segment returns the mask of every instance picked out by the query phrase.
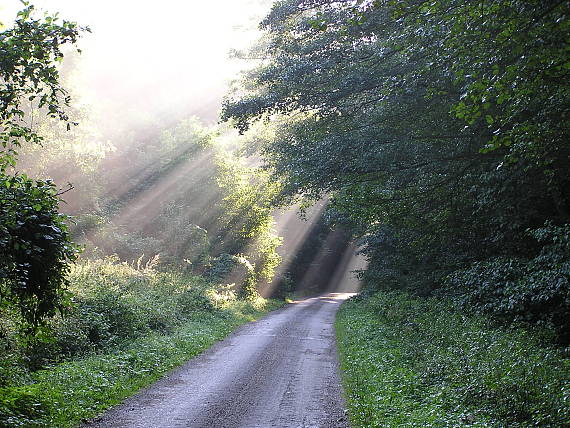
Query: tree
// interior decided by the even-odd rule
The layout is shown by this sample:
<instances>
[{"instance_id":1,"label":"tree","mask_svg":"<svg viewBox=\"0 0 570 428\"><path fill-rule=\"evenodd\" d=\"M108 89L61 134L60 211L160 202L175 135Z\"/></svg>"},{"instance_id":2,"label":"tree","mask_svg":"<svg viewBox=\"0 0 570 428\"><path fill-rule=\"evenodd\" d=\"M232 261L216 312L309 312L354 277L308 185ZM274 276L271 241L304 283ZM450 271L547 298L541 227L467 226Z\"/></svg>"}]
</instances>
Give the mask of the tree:
<instances>
[{"instance_id":1,"label":"tree","mask_svg":"<svg viewBox=\"0 0 570 428\"><path fill-rule=\"evenodd\" d=\"M570 222L570 165L567 124L570 57L566 43L570 36L568 2L521 0L466 2L458 0L377 0L373 1L289 0L277 3L262 24L266 35L254 52L260 64L247 74L240 89L225 101L222 116L243 132L257 120L280 121L276 137L258 148L272 174L285 182L286 190L315 199L329 192L338 218L348 219L363 238L370 265L367 275L376 286L406 288L425 294L441 287L450 274L481 262L513 257L528 265L544 248L526 230L539 230L547 221L558 227ZM523 308L538 317L548 308L527 305ZM546 293L553 278L532 289L535 294ZM566 305L555 298L551 305Z\"/></svg>"},{"instance_id":2,"label":"tree","mask_svg":"<svg viewBox=\"0 0 570 428\"><path fill-rule=\"evenodd\" d=\"M0 305L4 308L15 308L20 311L24 323L33 331L46 317L54 314L57 309L61 310L66 300L66 274L70 264L76 257L76 249L71 243L65 222L66 217L57 212L60 200L56 186L51 181L37 181L17 173L10 173L8 169L16 165L18 147L23 143L42 144L44 139L34 130L34 115L42 114L68 123L68 127L72 125L66 113L70 100L66 92L60 85L57 65L63 57L62 45L75 43L81 30L75 23L64 21L60 23L56 15L47 15L39 19L34 18L34 7L23 1L25 8L18 13L14 25L0 32L0 140L2 148L0 152Z\"/></svg>"}]
</instances>

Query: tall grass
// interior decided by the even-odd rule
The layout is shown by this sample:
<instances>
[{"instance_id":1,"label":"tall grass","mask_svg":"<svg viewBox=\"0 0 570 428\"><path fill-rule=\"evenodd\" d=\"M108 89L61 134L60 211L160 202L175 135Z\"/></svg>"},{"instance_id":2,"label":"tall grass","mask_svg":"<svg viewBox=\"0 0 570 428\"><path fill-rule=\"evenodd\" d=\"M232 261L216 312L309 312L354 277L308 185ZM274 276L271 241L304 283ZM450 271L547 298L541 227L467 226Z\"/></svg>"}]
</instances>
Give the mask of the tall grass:
<instances>
[{"instance_id":1,"label":"tall grass","mask_svg":"<svg viewBox=\"0 0 570 428\"><path fill-rule=\"evenodd\" d=\"M417 299L400 292L382 292L367 298L357 298L347 301L339 311L336 325L341 363L351 419L354 427L455 427L459 426L488 427L567 427L570 420L570 361L567 350L553 348L543 343L539 334L520 328L505 329L494 326L483 317L469 316L456 312L445 302L433 299Z\"/></svg>"}]
</instances>

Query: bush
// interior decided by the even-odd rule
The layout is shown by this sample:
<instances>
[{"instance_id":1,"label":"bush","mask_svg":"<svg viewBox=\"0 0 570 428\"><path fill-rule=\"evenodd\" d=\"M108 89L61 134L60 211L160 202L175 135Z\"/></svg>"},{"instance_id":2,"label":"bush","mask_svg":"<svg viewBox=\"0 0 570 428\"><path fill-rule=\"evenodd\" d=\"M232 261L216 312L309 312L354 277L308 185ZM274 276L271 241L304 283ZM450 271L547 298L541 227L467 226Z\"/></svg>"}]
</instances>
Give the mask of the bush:
<instances>
[{"instance_id":1,"label":"bush","mask_svg":"<svg viewBox=\"0 0 570 428\"><path fill-rule=\"evenodd\" d=\"M527 232L542 245L539 253L529 260L501 257L474 264L467 269L455 272L446 279L446 292L455 295L454 299L463 309L483 313L490 313L508 321L540 322L554 328L563 343L570 343L570 225L558 226L547 224L545 227Z\"/></svg>"},{"instance_id":2,"label":"bush","mask_svg":"<svg viewBox=\"0 0 570 428\"><path fill-rule=\"evenodd\" d=\"M208 295L205 289L189 289L182 292L177 296L176 303L176 311L183 317L187 317L191 316L193 312L200 311L214 312L217 309L211 298Z\"/></svg>"},{"instance_id":3,"label":"bush","mask_svg":"<svg viewBox=\"0 0 570 428\"><path fill-rule=\"evenodd\" d=\"M72 267L69 277L70 289L75 293L71 307L64 317L59 316L51 318L48 324L34 335L26 338L18 335L18 330L11 321L15 316L8 311L3 311L0 357L1 375L8 373L23 364L33 370L64 360L86 355L92 352L117 346L124 342L153 333L169 333L186 321L205 314L216 312L220 306L216 288L204 279L180 272L158 272L149 265L137 267L118 262L117 258L111 257L103 260L83 261Z\"/></svg>"},{"instance_id":4,"label":"bush","mask_svg":"<svg viewBox=\"0 0 570 428\"><path fill-rule=\"evenodd\" d=\"M146 335L151 332L168 333L198 312L215 310L214 303L208 296L208 290L214 287L199 278L186 273L176 272L158 272L149 265L135 267L118 262L116 257L97 261L87 261L79 264L71 272L72 289L77 290L76 307L68 318L60 320L55 327L56 341L61 352L66 355L74 355L74 351L83 352L89 350L112 346L125 340Z\"/></svg>"},{"instance_id":5,"label":"bush","mask_svg":"<svg viewBox=\"0 0 570 428\"><path fill-rule=\"evenodd\" d=\"M34 181L23 175L7 176L0 172L0 306L8 305L16 308L20 311L22 320L32 330L38 327L46 317L53 316L57 310L63 310L67 302L67 274L70 268L70 264L76 257L76 250L71 243L65 222L67 217L58 213L59 199L56 186L51 181Z\"/></svg>"},{"instance_id":6,"label":"bush","mask_svg":"<svg viewBox=\"0 0 570 428\"><path fill-rule=\"evenodd\" d=\"M38 401L38 397L41 396L38 385L26 385L10 388L0 388L0 425L13 428L20 427L26 428L46 426L42 419L46 416L47 412L46 406L42 401Z\"/></svg>"},{"instance_id":7,"label":"bush","mask_svg":"<svg viewBox=\"0 0 570 428\"><path fill-rule=\"evenodd\" d=\"M256 287L257 281L257 277L254 266L243 256L226 254L222 254L213 260L209 269L206 274L212 281L221 282L228 285L232 284L232 287L237 290L239 296L246 299L255 299L259 296Z\"/></svg>"}]
</instances>

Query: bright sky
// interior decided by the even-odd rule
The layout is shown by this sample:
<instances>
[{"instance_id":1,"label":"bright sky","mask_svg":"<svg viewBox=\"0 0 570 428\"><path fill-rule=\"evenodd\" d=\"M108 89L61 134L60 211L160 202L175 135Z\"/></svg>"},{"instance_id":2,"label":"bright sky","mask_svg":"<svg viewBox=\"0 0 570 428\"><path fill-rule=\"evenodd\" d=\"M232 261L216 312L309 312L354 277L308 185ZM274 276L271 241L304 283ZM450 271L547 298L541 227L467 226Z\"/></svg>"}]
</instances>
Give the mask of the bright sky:
<instances>
[{"instance_id":1,"label":"bright sky","mask_svg":"<svg viewBox=\"0 0 570 428\"><path fill-rule=\"evenodd\" d=\"M257 23L268 11L272 2L268 0L164 0L157 2L134 0L37 0L32 2L36 7L51 12L59 12L61 18L75 21L84 26L91 26L92 33L84 36L79 45L83 52L78 65L77 84L85 102L96 105L105 115L111 111L142 109L146 112L166 115L186 109L211 120L217 111L227 82L232 79L243 64L228 58L229 50L247 47L255 38ZM7 24L12 21L22 4L17 0L1 0L0 19Z\"/></svg>"}]
</instances>

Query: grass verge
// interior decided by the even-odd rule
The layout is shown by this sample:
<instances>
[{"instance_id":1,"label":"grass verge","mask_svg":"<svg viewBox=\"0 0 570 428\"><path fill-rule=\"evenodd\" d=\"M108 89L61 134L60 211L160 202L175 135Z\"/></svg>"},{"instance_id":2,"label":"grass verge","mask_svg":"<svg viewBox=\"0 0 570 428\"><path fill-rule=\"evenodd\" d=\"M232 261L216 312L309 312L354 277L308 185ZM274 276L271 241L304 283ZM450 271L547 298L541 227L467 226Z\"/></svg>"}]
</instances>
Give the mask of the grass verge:
<instances>
[{"instance_id":1,"label":"grass verge","mask_svg":"<svg viewBox=\"0 0 570 428\"><path fill-rule=\"evenodd\" d=\"M72 312L64 318L54 318L48 330L32 340L23 340L4 318L0 319L0 408L0 427L54 427L63 428L77 426L81 421L91 418L155 381L167 372L200 353L244 323L255 320L272 310L282 306L283 302L261 299L253 301L240 300L224 288L190 275L178 273L162 273L151 270L140 271L111 259L78 265L72 274L76 303Z\"/></svg>"},{"instance_id":2,"label":"grass verge","mask_svg":"<svg viewBox=\"0 0 570 428\"><path fill-rule=\"evenodd\" d=\"M154 382L164 374L205 350L218 340L222 339L241 324L257 319L269 311L280 306L280 302L268 301L266 305L255 307L247 302L235 302L219 313L210 315L188 322L168 335L154 334L134 341L111 352L95 355L76 361L65 362L52 368L38 371L32 375L33 382L27 385L4 390L2 400L9 399L10 395L20 401L19 407L25 410L24 414L12 414L0 422L0 426L13 427L75 427L83 420L93 417L144 387Z\"/></svg>"},{"instance_id":3,"label":"grass verge","mask_svg":"<svg viewBox=\"0 0 570 428\"><path fill-rule=\"evenodd\" d=\"M351 421L354 427L455 427L460 426L483 427L563 427L570 421L570 361L567 350L553 348L542 344L538 334L521 328L498 328L482 317L465 315L454 311L448 303L433 299L417 299L400 292L382 292L367 298L361 297L350 299L341 306L336 321L337 337L344 383Z\"/></svg>"}]
</instances>

